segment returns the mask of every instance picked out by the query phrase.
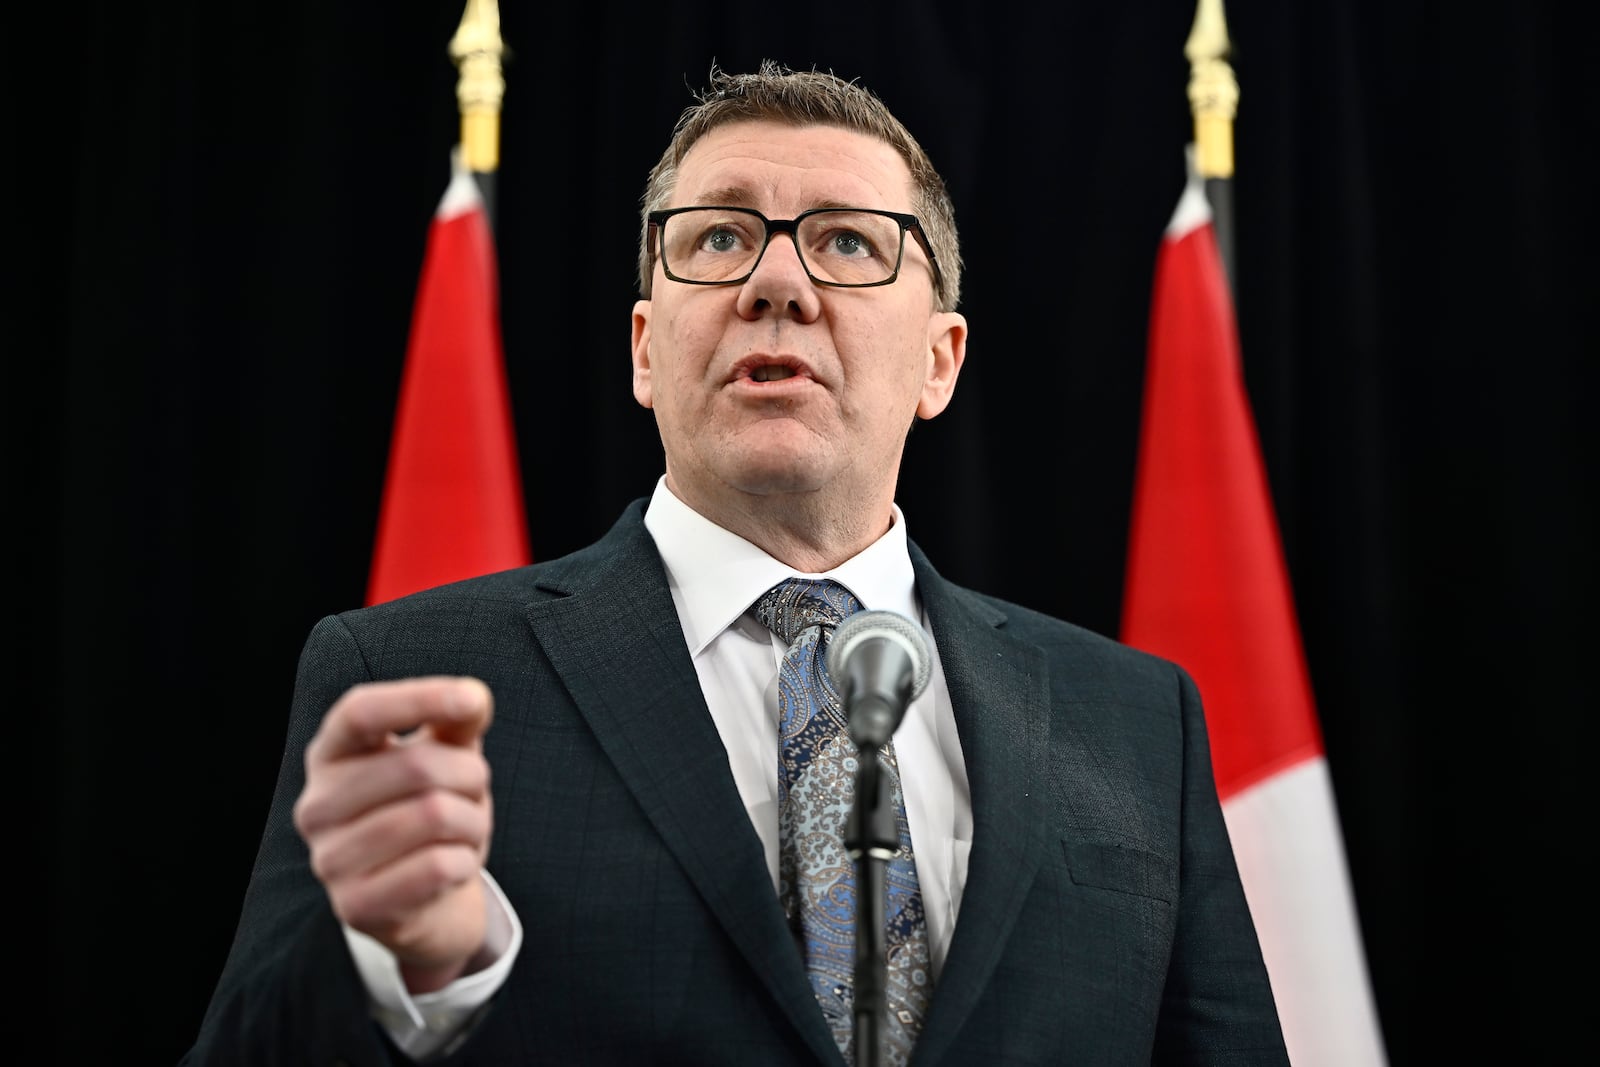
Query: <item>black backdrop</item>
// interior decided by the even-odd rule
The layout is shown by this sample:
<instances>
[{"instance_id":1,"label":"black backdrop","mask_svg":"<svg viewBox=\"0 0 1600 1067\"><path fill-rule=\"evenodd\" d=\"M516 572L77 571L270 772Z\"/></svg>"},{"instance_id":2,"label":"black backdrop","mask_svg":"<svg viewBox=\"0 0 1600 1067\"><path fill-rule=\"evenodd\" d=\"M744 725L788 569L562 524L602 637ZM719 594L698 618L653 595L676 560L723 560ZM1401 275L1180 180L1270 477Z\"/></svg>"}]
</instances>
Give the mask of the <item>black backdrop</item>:
<instances>
[{"instance_id":1,"label":"black backdrop","mask_svg":"<svg viewBox=\"0 0 1600 1067\"><path fill-rule=\"evenodd\" d=\"M454 70L444 52L463 5L279 2L80 6L61 37L18 30L10 51L47 55L52 70L12 98L25 123L12 157L25 190L12 209L37 250L19 259L17 330L37 320L39 347L7 347L15 480L16 631L22 843L15 857L12 973L40 1002L15 1029L45 1063L172 1063L192 1037L228 945L275 775L298 646L316 617L361 601L415 283L455 132ZM1591 931L1577 727L1593 707L1580 650L1594 584L1590 422L1593 208L1576 163L1597 131L1571 28L1535 1L1499 8L1372 0L1301 5L1228 0L1241 98L1236 189L1239 310L1246 370L1286 544L1382 1022L1394 1064L1539 1058L1579 1030L1580 930ZM653 6L502 4L508 59L498 217L504 329L535 556L549 559L594 538L661 470L652 420L630 400L627 344L637 204L645 173L713 59L738 70L767 57L862 78L916 129L952 188L968 261L969 359L952 410L913 432L900 494L913 534L950 577L1116 633L1154 249L1182 184L1191 3L896 2L806 6L664 1Z\"/></svg>"}]
</instances>

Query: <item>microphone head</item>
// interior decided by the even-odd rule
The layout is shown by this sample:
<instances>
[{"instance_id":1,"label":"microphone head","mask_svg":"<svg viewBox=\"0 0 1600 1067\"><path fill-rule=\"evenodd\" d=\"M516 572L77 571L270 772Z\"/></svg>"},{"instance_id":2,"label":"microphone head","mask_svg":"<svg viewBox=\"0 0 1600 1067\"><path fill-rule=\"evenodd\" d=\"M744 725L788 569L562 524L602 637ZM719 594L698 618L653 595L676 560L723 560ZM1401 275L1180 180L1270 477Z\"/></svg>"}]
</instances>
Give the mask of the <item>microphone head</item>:
<instances>
[{"instance_id":1,"label":"microphone head","mask_svg":"<svg viewBox=\"0 0 1600 1067\"><path fill-rule=\"evenodd\" d=\"M826 668L830 678L845 678L845 666L853 653L863 642L874 639L887 639L902 647L910 657L913 665L913 678L909 701L921 696L928 686L932 671L931 645L925 631L915 622L901 614L886 610L866 610L849 615L836 628L827 651Z\"/></svg>"}]
</instances>

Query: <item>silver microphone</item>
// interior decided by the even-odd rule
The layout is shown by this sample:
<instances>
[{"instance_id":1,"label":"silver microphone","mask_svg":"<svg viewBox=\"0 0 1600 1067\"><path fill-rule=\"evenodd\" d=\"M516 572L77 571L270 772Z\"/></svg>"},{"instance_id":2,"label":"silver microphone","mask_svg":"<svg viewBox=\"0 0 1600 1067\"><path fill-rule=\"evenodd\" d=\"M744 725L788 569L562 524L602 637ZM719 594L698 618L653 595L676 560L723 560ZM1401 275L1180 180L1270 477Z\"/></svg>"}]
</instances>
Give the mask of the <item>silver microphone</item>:
<instances>
[{"instance_id":1,"label":"silver microphone","mask_svg":"<svg viewBox=\"0 0 1600 1067\"><path fill-rule=\"evenodd\" d=\"M910 703L925 691L932 672L931 643L920 625L893 611L875 610L853 613L836 627L827 652L826 668L841 698L851 738L859 748L885 745L900 724Z\"/></svg>"}]
</instances>

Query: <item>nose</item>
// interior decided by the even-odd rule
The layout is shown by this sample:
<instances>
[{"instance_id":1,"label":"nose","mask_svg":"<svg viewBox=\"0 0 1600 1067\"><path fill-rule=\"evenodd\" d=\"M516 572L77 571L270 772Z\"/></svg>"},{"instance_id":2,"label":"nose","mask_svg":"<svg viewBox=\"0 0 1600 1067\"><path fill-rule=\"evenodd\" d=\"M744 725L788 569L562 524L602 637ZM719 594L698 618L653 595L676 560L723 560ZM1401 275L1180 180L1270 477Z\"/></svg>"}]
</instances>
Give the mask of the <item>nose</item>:
<instances>
[{"instance_id":1,"label":"nose","mask_svg":"<svg viewBox=\"0 0 1600 1067\"><path fill-rule=\"evenodd\" d=\"M802 263L792 233L772 233L756 267L740 288L737 307L742 317L753 319L776 311L800 321L812 321L820 312L821 302L817 287L811 280Z\"/></svg>"}]
</instances>

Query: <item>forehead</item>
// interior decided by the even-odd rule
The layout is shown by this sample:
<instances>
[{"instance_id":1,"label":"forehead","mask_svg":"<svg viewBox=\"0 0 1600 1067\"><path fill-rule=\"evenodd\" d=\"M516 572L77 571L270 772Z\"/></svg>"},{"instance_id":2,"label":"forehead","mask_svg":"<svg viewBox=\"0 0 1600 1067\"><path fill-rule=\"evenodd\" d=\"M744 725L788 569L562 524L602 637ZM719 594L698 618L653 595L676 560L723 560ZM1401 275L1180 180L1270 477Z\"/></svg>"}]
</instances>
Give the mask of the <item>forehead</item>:
<instances>
[{"instance_id":1,"label":"forehead","mask_svg":"<svg viewBox=\"0 0 1600 1067\"><path fill-rule=\"evenodd\" d=\"M770 215L793 214L818 206L855 206L910 212L912 192L909 168L894 148L877 138L851 130L821 125L797 127L765 121L746 121L715 128L694 144L680 163L671 206L717 203L754 207Z\"/></svg>"}]
</instances>

